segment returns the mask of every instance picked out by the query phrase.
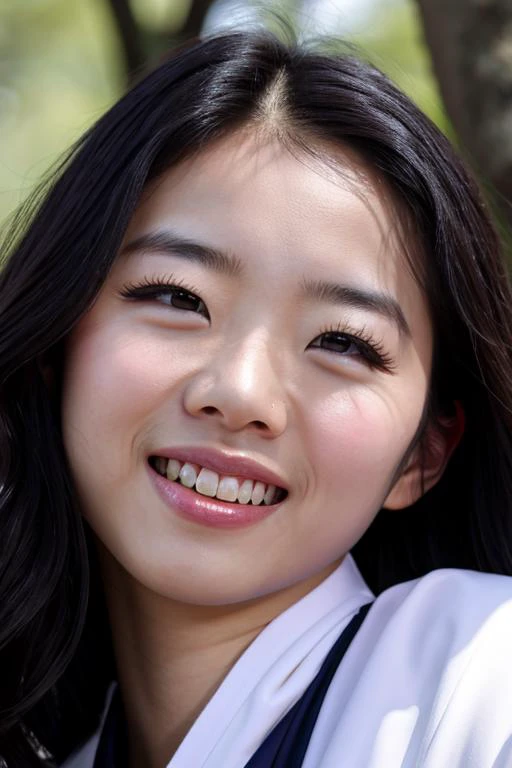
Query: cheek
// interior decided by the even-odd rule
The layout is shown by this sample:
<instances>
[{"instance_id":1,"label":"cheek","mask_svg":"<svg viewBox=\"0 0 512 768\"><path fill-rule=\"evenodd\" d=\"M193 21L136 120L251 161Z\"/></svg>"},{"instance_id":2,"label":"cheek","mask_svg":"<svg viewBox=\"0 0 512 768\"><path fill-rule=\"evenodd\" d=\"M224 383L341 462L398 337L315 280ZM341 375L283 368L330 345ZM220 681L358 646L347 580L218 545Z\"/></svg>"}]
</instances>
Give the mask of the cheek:
<instances>
[{"instance_id":1,"label":"cheek","mask_svg":"<svg viewBox=\"0 0 512 768\"><path fill-rule=\"evenodd\" d=\"M411 440L421 417L422 403L420 399L405 408L399 408L400 398L386 397L383 393L361 388L333 396L321 403L313 416L314 426L310 442L312 464L320 469L318 482L326 488L328 494L333 494L334 486L337 492L334 498L339 498L340 489L348 493L351 488L357 491L379 496L387 487L388 482Z\"/></svg>"},{"instance_id":2,"label":"cheek","mask_svg":"<svg viewBox=\"0 0 512 768\"><path fill-rule=\"evenodd\" d=\"M138 333L132 328L124 328L120 325L113 328L85 328L70 339L69 352L65 369L63 396L63 424L79 424L86 433L113 437L118 433L125 437L152 412L165 403L176 381L183 376L186 362L176 355L170 359L159 339L148 338L148 333Z\"/></svg>"},{"instance_id":3,"label":"cheek","mask_svg":"<svg viewBox=\"0 0 512 768\"><path fill-rule=\"evenodd\" d=\"M117 328L98 325L88 326L85 322L69 340L63 379L62 418L64 444L76 479L82 488L94 488L99 482L109 484L115 477L126 478L131 470L133 451L137 447L149 409L154 408L159 388L158 375L153 375L153 371L159 371L157 350Z\"/></svg>"}]
</instances>

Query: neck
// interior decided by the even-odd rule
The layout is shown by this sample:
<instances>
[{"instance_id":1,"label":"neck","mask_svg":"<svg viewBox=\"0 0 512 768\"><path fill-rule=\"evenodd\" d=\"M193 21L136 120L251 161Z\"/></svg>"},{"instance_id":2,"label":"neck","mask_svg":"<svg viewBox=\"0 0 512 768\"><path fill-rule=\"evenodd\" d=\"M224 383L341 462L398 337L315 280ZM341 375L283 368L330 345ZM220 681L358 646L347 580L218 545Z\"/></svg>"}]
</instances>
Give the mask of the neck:
<instances>
[{"instance_id":1,"label":"neck","mask_svg":"<svg viewBox=\"0 0 512 768\"><path fill-rule=\"evenodd\" d=\"M146 766L156 768L167 764L199 714L211 698L231 668L247 647L269 622L314 588L338 566L338 561L308 580L268 596L241 604L224 606L201 606L179 603L150 591L137 582L107 553L102 553L102 569L119 679L128 728L130 766Z\"/></svg>"}]
</instances>

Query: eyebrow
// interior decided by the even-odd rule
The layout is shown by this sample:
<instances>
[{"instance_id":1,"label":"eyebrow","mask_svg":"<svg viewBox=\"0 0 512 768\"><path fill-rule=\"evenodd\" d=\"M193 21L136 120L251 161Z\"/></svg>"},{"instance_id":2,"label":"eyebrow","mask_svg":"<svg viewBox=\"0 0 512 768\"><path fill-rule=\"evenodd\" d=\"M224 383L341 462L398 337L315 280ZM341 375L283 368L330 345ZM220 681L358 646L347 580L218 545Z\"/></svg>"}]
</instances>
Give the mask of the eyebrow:
<instances>
[{"instance_id":1,"label":"eyebrow","mask_svg":"<svg viewBox=\"0 0 512 768\"><path fill-rule=\"evenodd\" d=\"M394 323L401 334L407 337L411 337L411 331L404 314L398 302L391 296L384 293L377 292L346 285L342 285L332 282L304 280L302 284L304 298L327 302L336 305L342 305L375 313Z\"/></svg>"},{"instance_id":2,"label":"eyebrow","mask_svg":"<svg viewBox=\"0 0 512 768\"><path fill-rule=\"evenodd\" d=\"M122 249L120 254L130 254L138 252L165 254L194 261L220 274L232 277L240 276L243 271L242 262L235 254L187 239L169 230L141 235L128 243ZM395 324L402 335L410 337L412 333L402 310L396 299L387 294L327 281L304 279L301 284L303 299L321 301L336 305L341 305L372 312L381 316Z\"/></svg>"},{"instance_id":3,"label":"eyebrow","mask_svg":"<svg viewBox=\"0 0 512 768\"><path fill-rule=\"evenodd\" d=\"M139 252L166 254L197 262L217 273L233 277L240 276L243 270L242 265L238 257L231 253L186 239L170 231L140 235L121 249L121 254L127 254Z\"/></svg>"}]
</instances>

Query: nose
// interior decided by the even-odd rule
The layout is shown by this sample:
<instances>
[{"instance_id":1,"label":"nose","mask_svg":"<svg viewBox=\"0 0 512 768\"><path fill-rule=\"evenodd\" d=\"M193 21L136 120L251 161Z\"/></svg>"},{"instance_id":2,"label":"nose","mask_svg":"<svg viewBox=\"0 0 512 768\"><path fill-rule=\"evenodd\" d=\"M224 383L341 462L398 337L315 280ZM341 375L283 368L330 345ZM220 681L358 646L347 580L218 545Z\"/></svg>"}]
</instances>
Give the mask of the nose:
<instances>
[{"instance_id":1,"label":"nose","mask_svg":"<svg viewBox=\"0 0 512 768\"><path fill-rule=\"evenodd\" d=\"M276 349L272 353L270 340L248 336L231 344L225 344L189 381L184 394L184 407L189 414L195 417L214 419L226 429L234 432L251 428L267 438L277 437L285 430L287 422L287 408L280 376L272 357L276 357Z\"/></svg>"}]
</instances>

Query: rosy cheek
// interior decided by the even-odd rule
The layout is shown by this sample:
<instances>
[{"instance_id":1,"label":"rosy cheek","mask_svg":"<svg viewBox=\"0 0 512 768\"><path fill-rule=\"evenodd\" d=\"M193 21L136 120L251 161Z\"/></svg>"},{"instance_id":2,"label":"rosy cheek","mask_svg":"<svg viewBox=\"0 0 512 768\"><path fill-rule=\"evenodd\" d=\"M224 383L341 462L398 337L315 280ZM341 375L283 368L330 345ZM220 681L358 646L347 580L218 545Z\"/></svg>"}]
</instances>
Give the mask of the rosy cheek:
<instances>
[{"instance_id":1,"label":"rosy cheek","mask_svg":"<svg viewBox=\"0 0 512 768\"><path fill-rule=\"evenodd\" d=\"M168 395L174 381L183 374L183 356L172 354L164 341L156 336L152 338L146 331L138 333L131 327L118 324L108 328L92 327L89 331L87 327L74 338L68 363L65 384L78 408L81 403L91 409L90 417L104 418L111 424L118 419L123 419L129 414L130 422L157 405ZM124 428L130 427L128 422L124 421Z\"/></svg>"},{"instance_id":2,"label":"rosy cheek","mask_svg":"<svg viewBox=\"0 0 512 768\"><path fill-rule=\"evenodd\" d=\"M337 394L320 404L313 417L311 433L311 459L316 467L320 468L321 474L337 479L341 474L360 483L362 477L367 477L370 471L373 478L381 472L386 473L392 469L407 445L409 434L409 427L395 402L386 401L381 395L369 391L367 392Z\"/></svg>"}]
</instances>

